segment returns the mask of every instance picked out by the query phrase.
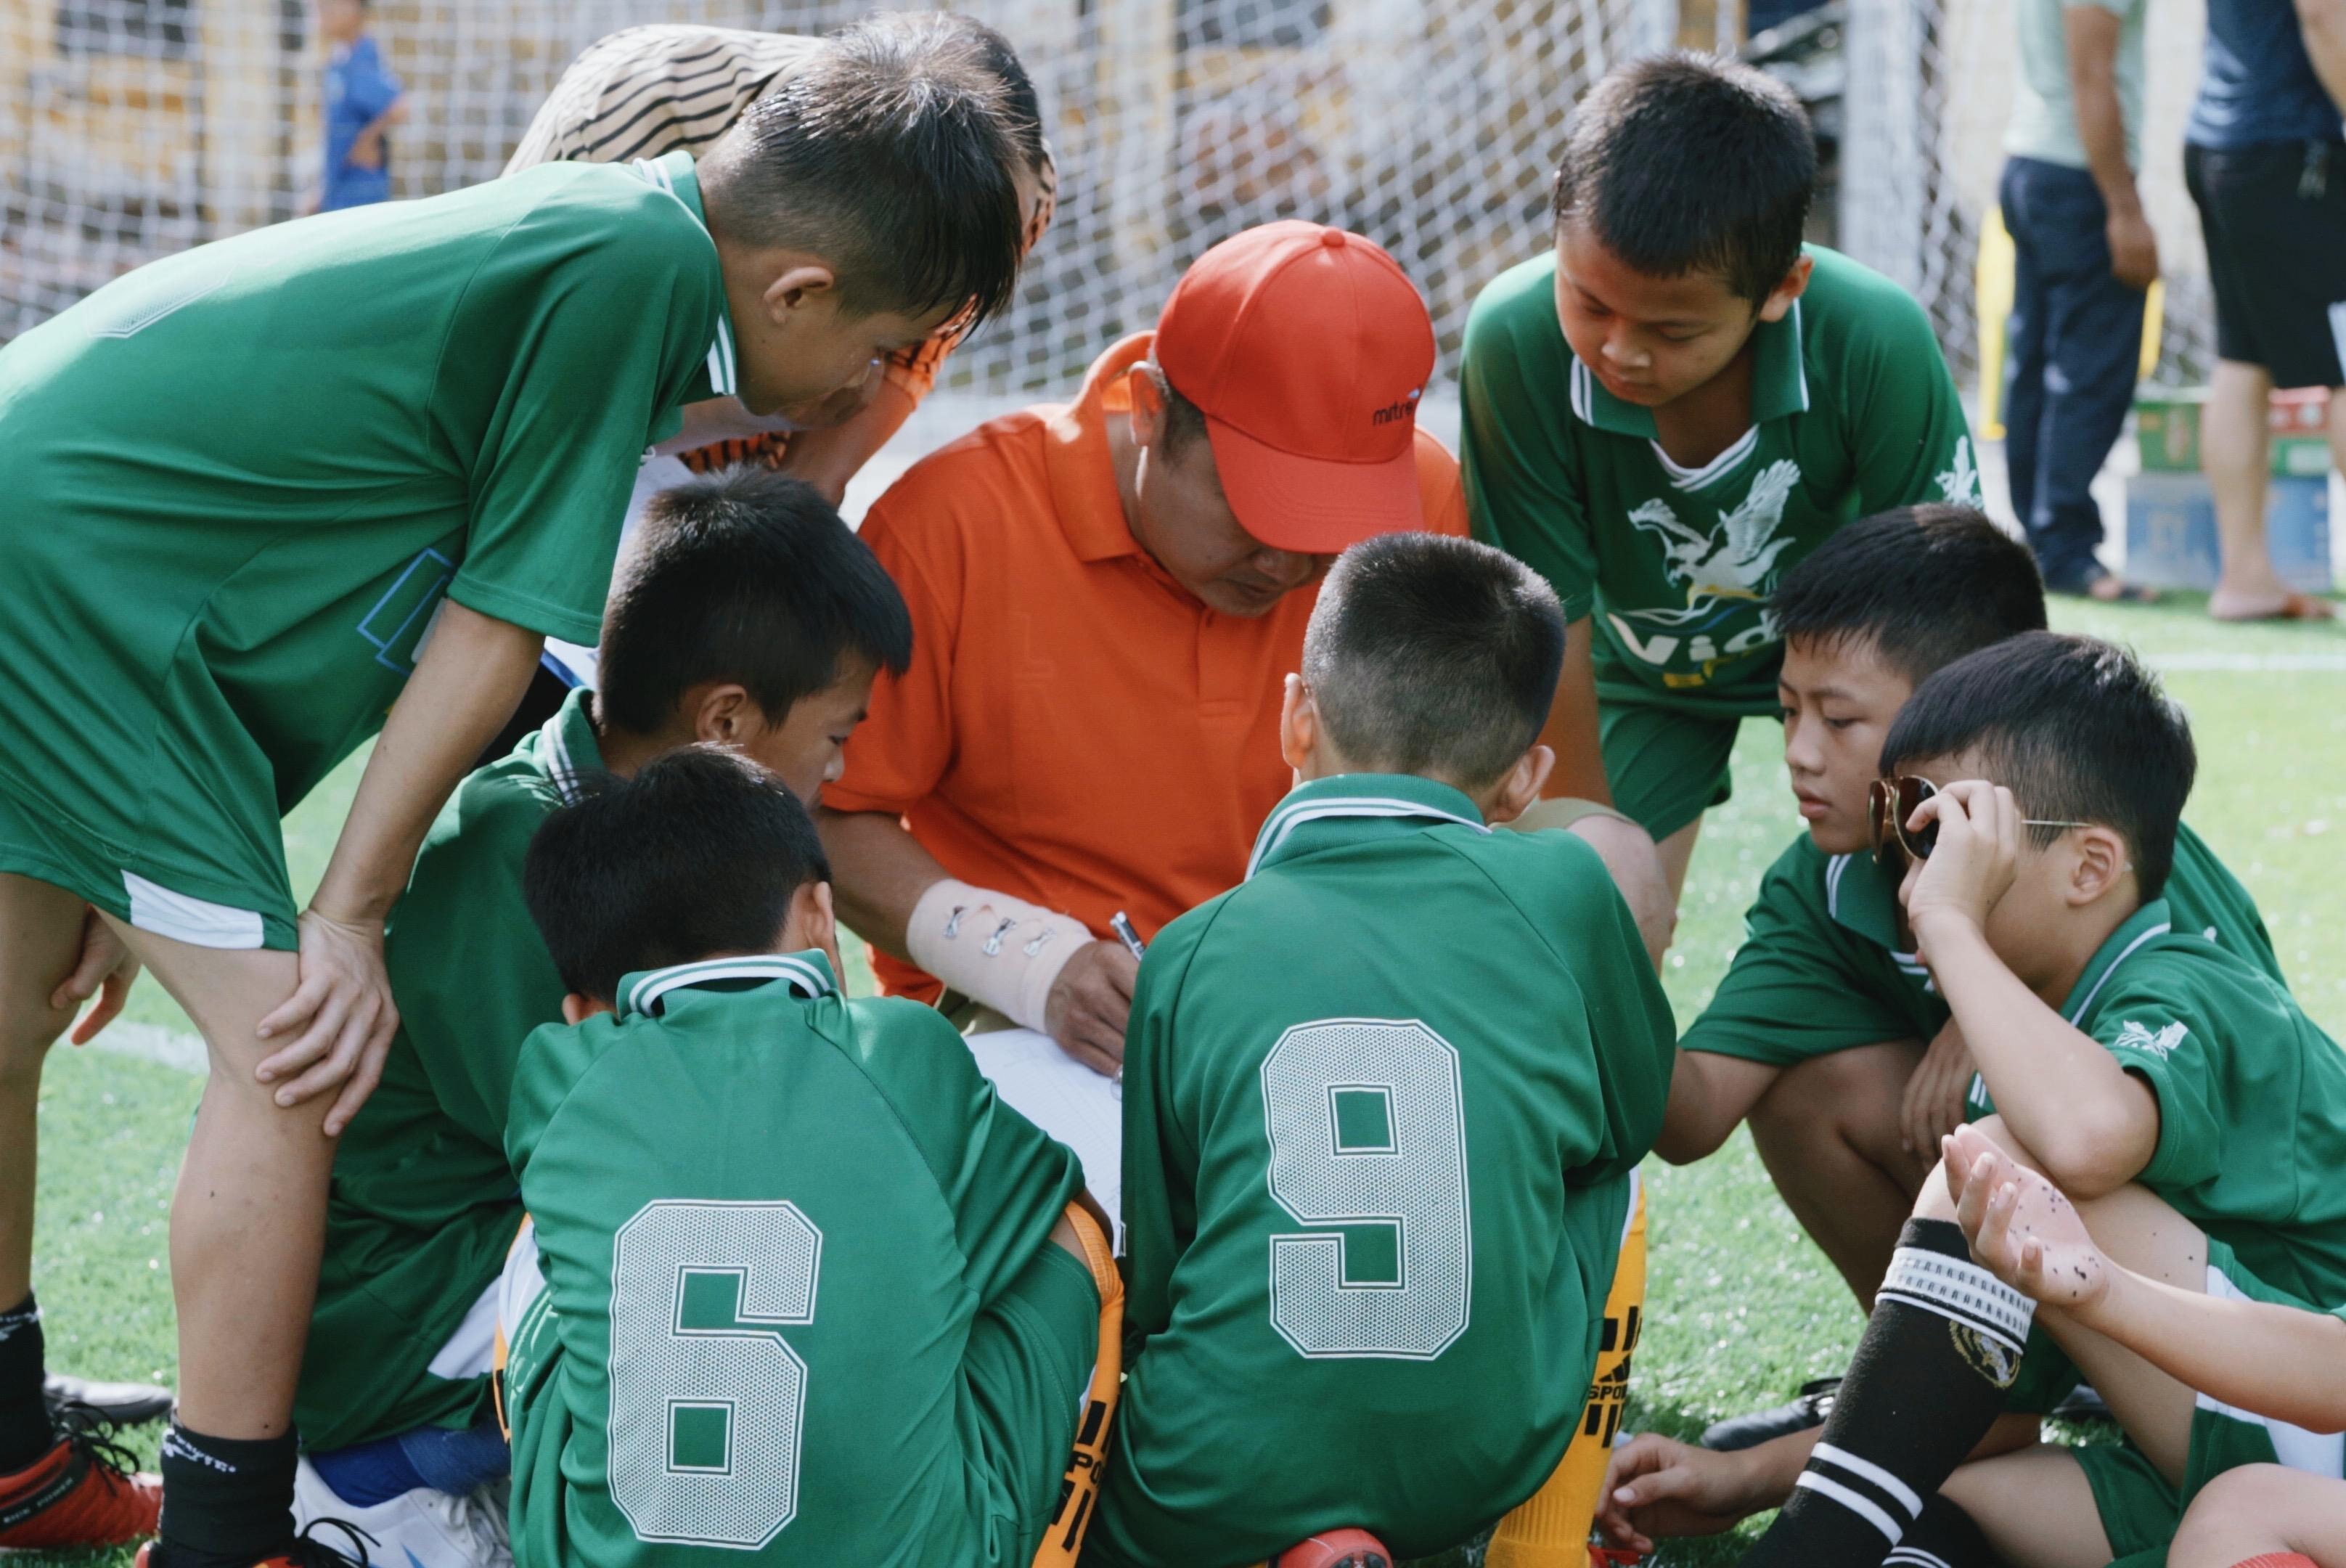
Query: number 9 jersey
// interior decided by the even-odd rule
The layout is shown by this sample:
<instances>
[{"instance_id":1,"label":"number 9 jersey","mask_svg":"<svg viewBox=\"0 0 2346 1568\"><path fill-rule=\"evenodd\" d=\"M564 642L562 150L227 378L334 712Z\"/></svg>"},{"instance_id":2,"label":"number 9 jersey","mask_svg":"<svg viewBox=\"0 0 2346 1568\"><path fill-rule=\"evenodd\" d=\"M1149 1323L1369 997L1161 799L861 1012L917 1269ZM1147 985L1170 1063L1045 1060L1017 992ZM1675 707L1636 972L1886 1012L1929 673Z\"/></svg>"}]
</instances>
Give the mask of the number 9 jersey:
<instances>
[{"instance_id":1,"label":"number 9 jersey","mask_svg":"<svg viewBox=\"0 0 2346 1568\"><path fill-rule=\"evenodd\" d=\"M1533 1493L1555 1471L1588 1395L1635 1167L1658 1132L1674 1059L1674 1024L1633 921L1594 850L1569 834L1491 832L1464 794L1416 776L1351 775L1303 784L1264 823L1245 882L1167 927L1144 961L1127 1036L1124 1217L1128 1228L1127 1380L1086 1563L1119 1565L1252 1563L1329 1527L1369 1529L1404 1560L1454 1546Z\"/></svg>"},{"instance_id":2,"label":"number 9 jersey","mask_svg":"<svg viewBox=\"0 0 2346 1568\"><path fill-rule=\"evenodd\" d=\"M508 1269L506 1395L514 1441L513 1540L521 1568L596 1568L688 1562L958 1567L1029 1563L1055 1509L1098 1344L1101 1299L1091 1272L1048 1237L1082 1183L1076 1156L999 1101L952 1027L930 1009L901 1000L842 1001L821 953L710 960L626 978L615 1013L533 1032L518 1061L507 1145L532 1220L543 1286L532 1299Z\"/></svg>"}]
</instances>

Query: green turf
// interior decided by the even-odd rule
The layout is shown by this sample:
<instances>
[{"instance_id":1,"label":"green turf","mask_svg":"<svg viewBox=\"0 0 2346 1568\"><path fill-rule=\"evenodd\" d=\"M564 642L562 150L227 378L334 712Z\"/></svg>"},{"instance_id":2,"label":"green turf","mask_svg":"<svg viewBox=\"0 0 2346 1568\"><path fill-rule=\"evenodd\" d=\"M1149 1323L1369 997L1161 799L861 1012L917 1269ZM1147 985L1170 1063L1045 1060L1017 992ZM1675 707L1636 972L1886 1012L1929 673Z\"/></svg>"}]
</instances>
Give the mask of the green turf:
<instances>
[{"instance_id":1,"label":"green turf","mask_svg":"<svg viewBox=\"0 0 2346 1568\"><path fill-rule=\"evenodd\" d=\"M1637 1364L1630 1427L1690 1436L1711 1419L1779 1400L1803 1380L1839 1369L1862 1327L1854 1303L1774 1196L1746 1137L1739 1135L1719 1156L1686 1171L1651 1166L1653 1247L1647 1327ZM45 1082L37 1274L56 1364L100 1375L170 1377L174 1362L162 1219L198 1086L189 1075L117 1056L60 1051ZM2170 675L2169 687L2192 711L2202 761L2189 818L2259 899L2298 994L2326 1025L2346 1025L2346 901L2335 886L2330 834L2346 835L2346 669L2302 671L2191 670ZM1690 1020L1704 1003L1741 933L1741 915L1762 871L1795 830L1771 725L1750 723L1736 753L1736 799L1707 820L1666 981L1679 1018ZM2346 633L2330 628L2214 627L2190 601L2150 608L2100 608L2067 601L2055 609L2061 626L2116 637L2151 656L2346 658ZM298 889L315 881L356 777L354 761L288 820L289 856ZM1741 1538L1668 1545L1663 1563L1698 1568L1732 1562ZM184 1031L187 1021L150 983L143 982L129 1015L139 1022ZM850 959L861 988L871 983L860 952ZM113 1561L90 1553L59 1562Z\"/></svg>"}]
</instances>

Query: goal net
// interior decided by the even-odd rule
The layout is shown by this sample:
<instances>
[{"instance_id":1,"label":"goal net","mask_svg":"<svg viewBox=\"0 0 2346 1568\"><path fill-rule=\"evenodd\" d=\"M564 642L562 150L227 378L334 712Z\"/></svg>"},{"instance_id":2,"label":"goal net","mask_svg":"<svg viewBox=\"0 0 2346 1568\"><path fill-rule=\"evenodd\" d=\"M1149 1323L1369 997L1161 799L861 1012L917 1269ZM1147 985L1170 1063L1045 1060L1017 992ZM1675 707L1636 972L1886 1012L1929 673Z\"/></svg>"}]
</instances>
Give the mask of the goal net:
<instances>
[{"instance_id":1,"label":"goal net","mask_svg":"<svg viewBox=\"0 0 2346 1568\"><path fill-rule=\"evenodd\" d=\"M1274 217L1304 216L1368 233L1392 250L1430 300L1443 351L1437 381L1451 380L1466 311L1480 285L1546 243L1548 180L1569 106L1596 76L1622 57L1673 44L1753 46L1810 100L1831 161L1816 233L1892 275L1927 305L1960 376L1975 371L1973 266L1992 202L2013 73L2013 0L1835 0L1777 22L1781 0L1755 41L1740 1L1571 0L966 0L1018 45L1043 97L1062 169L1059 218L1029 266L1017 309L949 361L947 385L997 399L1063 391L1101 344L1150 322L1182 267L1218 238ZM321 52L307 0L0 0L0 340L29 328L128 268L189 245L292 216L317 178ZM420 197L493 177L566 63L604 32L655 19L819 32L867 8L838 0L377 0L372 30L412 93L413 118L392 143L395 194ZM2196 68L2199 0L2156 0L2145 183L2169 269L2166 373L2203 371L2210 339L2197 229L2179 182L2179 127Z\"/></svg>"}]
</instances>

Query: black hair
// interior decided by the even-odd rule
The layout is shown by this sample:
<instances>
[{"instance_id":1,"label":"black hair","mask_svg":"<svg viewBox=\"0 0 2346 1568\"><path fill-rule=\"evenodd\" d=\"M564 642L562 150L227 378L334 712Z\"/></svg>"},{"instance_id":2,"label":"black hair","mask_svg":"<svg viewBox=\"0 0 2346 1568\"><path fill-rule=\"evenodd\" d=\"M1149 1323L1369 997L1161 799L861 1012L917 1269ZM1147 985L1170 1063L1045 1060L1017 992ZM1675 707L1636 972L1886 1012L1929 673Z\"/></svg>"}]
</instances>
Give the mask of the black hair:
<instances>
[{"instance_id":1,"label":"black hair","mask_svg":"<svg viewBox=\"0 0 2346 1568\"><path fill-rule=\"evenodd\" d=\"M1943 667L1921 684L1897 717L1883 744L1880 767L1886 777L1906 765L1976 751L1990 780L2011 789L2025 816L2040 820L2082 821L2108 827L2126 839L2145 901L2159 896L2171 867L2176 832L2196 774L2196 753L2188 720L2154 676L2121 647L2088 636L2033 630L1978 650ZM2063 829L2029 829L2039 847L2051 843Z\"/></svg>"},{"instance_id":2,"label":"black hair","mask_svg":"<svg viewBox=\"0 0 2346 1568\"><path fill-rule=\"evenodd\" d=\"M802 482L759 466L743 466L693 479L655 495L623 559L605 612L599 657L599 712L606 721L639 736L660 733L689 687L705 681L739 681L770 719L779 723L796 702L833 684L851 654L897 675L909 666L913 630L903 595L870 549L817 492Z\"/></svg>"},{"instance_id":3,"label":"black hair","mask_svg":"<svg viewBox=\"0 0 2346 1568\"><path fill-rule=\"evenodd\" d=\"M1044 135L1040 99L1033 82L1014 46L1002 33L982 22L964 15L948 13L949 24L965 33L976 47L986 69L1003 84L1008 128L1027 167L1038 172L1052 170L1055 162Z\"/></svg>"},{"instance_id":4,"label":"black hair","mask_svg":"<svg viewBox=\"0 0 2346 1568\"><path fill-rule=\"evenodd\" d=\"M1770 597L1769 610L1784 637L1837 646L1869 639L1882 663L1916 685L1939 668L1985 646L2047 626L2044 585L2028 546L2004 533L1983 513L1970 506L1928 504L1897 508L1859 520L1837 531L1784 575Z\"/></svg>"},{"instance_id":5,"label":"black hair","mask_svg":"<svg viewBox=\"0 0 2346 1568\"><path fill-rule=\"evenodd\" d=\"M780 780L744 757L710 747L690 747L663 755L627 780L607 774L580 775L576 802L555 809L534 834L524 863L525 903L568 991L613 1002L623 976L718 955L771 952L799 888L830 879L829 865L809 812Z\"/></svg>"},{"instance_id":6,"label":"black hair","mask_svg":"<svg viewBox=\"0 0 2346 1568\"><path fill-rule=\"evenodd\" d=\"M1165 429L1162 440L1165 454L1168 457L1177 455L1194 442L1207 438L1208 429L1203 411L1175 387L1162 368L1152 365L1154 379L1165 402Z\"/></svg>"},{"instance_id":7,"label":"black hair","mask_svg":"<svg viewBox=\"0 0 2346 1568\"><path fill-rule=\"evenodd\" d=\"M1720 274L1736 294L1757 304L1764 300L1797 262L1818 170L1814 136L1799 99L1780 82L1749 66L1680 51L1633 60L1610 71L1583 97L1571 117L1555 181L1553 212L1556 226L1580 219L1609 251L1637 272L1668 279L1704 270Z\"/></svg>"},{"instance_id":8,"label":"black hair","mask_svg":"<svg viewBox=\"0 0 2346 1568\"><path fill-rule=\"evenodd\" d=\"M1513 557L1473 540L1420 533L1395 533L1372 537L1344 551L1329 571L1306 631L1301 670L1331 738L1347 759L1366 769L1433 776L1474 791L1498 781L1535 742L1549 713L1565 649L1565 618L1556 595L1542 578Z\"/></svg>"},{"instance_id":9,"label":"black hair","mask_svg":"<svg viewBox=\"0 0 2346 1568\"><path fill-rule=\"evenodd\" d=\"M1024 161L1006 85L968 28L942 15L872 18L831 35L802 67L783 75L699 160L699 179L717 230L750 247L790 247L823 258L837 270L842 307L865 314L891 309L915 317L966 308L971 327L1005 308L1014 295L1025 234L1013 174Z\"/></svg>"}]
</instances>

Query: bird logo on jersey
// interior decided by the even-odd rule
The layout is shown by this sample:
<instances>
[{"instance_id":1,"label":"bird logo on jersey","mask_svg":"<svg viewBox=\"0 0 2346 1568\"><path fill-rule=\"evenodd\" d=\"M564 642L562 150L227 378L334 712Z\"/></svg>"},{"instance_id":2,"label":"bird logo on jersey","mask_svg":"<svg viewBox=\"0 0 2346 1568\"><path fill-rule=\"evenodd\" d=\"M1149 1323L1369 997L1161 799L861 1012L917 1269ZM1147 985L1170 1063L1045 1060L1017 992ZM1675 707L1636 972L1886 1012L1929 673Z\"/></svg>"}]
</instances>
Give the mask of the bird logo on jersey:
<instances>
[{"instance_id":1,"label":"bird logo on jersey","mask_svg":"<svg viewBox=\"0 0 2346 1568\"><path fill-rule=\"evenodd\" d=\"M1938 473L1934 477L1945 503L1977 507L1984 505L1984 495L1968 436L1959 439L1955 444L1950 469Z\"/></svg>"},{"instance_id":2,"label":"bird logo on jersey","mask_svg":"<svg viewBox=\"0 0 2346 1568\"><path fill-rule=\"evenodd\" d=\"M2180 1022L2170 1023L2155 1033L2144 1024L2129 1020L2122 1023L2119 1034L2111 1043L2111 1049L2131 1049L2147 1053L2165 1061L2188 1036L2188 1026Z\"/></svg>"},{"instance_id":3,"label":"bird logo on jersey","mask_svg":"<svg viewBox=\"0 0 2346 1568\"><path fill-rule=\"evenodd\" d=\"M1779 558L1793 541L1778 535L1786 505L1801 477L1798 463L1787 458L1770 463L1756 476L1742 503L1719 512L1717 524L1707 531L1685 523L1668 503L1658 498L1643 501L1628 514L1633 525L1659 536L1667 571L1673 584L1685 591L1687 603L1683 609L1631 611L1637 619L1667 626L1686 626L1706 617L1724 600L1756 602L1766 596Z\"/></svg>"}]
</instances>

